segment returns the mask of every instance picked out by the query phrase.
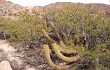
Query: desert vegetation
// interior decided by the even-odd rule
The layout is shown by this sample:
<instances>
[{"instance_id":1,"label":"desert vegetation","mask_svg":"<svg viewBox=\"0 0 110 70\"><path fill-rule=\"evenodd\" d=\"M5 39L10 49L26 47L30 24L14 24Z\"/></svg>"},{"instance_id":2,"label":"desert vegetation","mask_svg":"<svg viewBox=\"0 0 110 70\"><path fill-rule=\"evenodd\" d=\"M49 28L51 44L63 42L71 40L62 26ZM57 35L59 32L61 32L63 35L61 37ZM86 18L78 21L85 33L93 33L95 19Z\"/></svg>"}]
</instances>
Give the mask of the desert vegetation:
<instances>
[{"instance_id":1,"label":"desert vegetation","mask_svg":"<svg viewBox=\"0 0 110 70\"><path fill-rule=\"evenodd\" d=\"M44 49L45 55L44 60L47 60L47 63L54 69L61 69L71 67L71 69L76 70L109 70L110 68L110 15L108 15L108 12L103 11L94 5L91 7L79 4L79 3L74 5L74 8L71 4L65 3L60 8L57 6L52 6L52 8L48 10L46 9L44 9L44 13L45 11L47 12L41 15L36 11L34 10L35 11L30 14L29 11L27 11L21 12L19 19L15 20L11 20L3 18L0 18L0 39L8 40L9 42L13 43L22 43L22 46L26 48L40 47L40 49ZM66 61L67 64L69 64L69 66L61 66L61 67L51 62L53 61L54 63L54 60L59 62ZM55 54L50 56L50 53L54 53ZM55 56L59 58L55 58L52 56ZM58 59L60 58L61 60ZM80 57L79 55L80 53ZM51 57L51 61L50 59Z\"/></svg>"}]
</instances>

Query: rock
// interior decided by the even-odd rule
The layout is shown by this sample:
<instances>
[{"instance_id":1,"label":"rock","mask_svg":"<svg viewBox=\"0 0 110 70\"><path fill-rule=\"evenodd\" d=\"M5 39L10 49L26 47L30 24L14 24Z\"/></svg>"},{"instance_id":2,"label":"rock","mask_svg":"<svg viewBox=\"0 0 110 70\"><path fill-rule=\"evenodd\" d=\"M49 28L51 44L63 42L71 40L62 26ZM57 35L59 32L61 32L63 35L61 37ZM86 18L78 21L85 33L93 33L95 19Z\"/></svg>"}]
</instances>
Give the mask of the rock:
<instances>
[{"instance_id":1,"label":"rock","mask_svg":"<svg viewBox=\"0 0 110 70\"><path fill-rule=\"evenodd\" d=\"M14 60L10 61L10 64L13 70L20 70L19 67L18 62Z\"/></svg>"},{"instance_id":2,"label":"rock","mask_svg":"<svg viewBox=\"0 0 110 70\"><path fill-rule=\"evenodd\" d=\"M9 62L7 61L2 61L0 64L0 70L12 70L12 69Z\"/></svg>"},{"instance_id":3,"label":"rock","mask_svg":"<svg viewBox=\"0 0 110 70\"><path fill-rule=\"evenodd\" d=\"M37 59L38 59L38 62L36 62L40 65L45 63L44 59L42 59L44 58L39 56Z\"/></svg>"},{"instance_id":4,"label":"rock","mask_svg":"<svg viewBox=\"0 0 110 70\"><path fill-rule=\"evenodd\" d=\"M36 70L33 68L27 68L29 69L25 69L28 70Z\"/></svg>"},{"instance_id":5,"label":"rock","mask_svg":"<svg viewBox=\"0 0 110 70\"><path fill-rule=\"evenodd\" d=\"M6 60L7 58L7 53L6 55L3 49L0 49L0 62Z\"/></svg>"}]
</instances>

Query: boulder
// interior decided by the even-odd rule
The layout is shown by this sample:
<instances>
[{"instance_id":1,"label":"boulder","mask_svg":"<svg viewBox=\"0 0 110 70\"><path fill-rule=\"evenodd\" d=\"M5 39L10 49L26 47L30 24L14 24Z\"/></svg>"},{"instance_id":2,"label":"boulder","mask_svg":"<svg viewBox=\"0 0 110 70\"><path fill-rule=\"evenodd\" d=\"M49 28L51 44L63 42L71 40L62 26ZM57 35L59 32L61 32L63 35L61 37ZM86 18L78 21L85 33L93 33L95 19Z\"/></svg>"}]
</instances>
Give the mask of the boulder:
<instances>
[{"instance_id":1,"label":"boulder","mask_svg":"<svg viewBox=\"0 0 110 70\"><path fill-rule=\"evenodd\" d=\"M9 62L7 61L3 61L1 62L0 63L0 70L12 70L12 69Z\"/></svg>"}]
</instances>

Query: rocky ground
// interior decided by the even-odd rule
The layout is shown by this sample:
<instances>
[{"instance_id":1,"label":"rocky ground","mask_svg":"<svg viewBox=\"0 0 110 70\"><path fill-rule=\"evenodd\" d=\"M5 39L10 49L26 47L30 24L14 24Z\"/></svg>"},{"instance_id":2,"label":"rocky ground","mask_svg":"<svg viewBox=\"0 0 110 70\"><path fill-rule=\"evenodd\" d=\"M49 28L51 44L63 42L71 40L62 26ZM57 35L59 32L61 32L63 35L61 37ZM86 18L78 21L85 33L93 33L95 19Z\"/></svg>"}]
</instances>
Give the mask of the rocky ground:
<instances>
[{"instance_id":1,"label":"rocky ground","mask_svg":"<svg viewBox=\"0 0 110 70\"><path fill-rule=\"evenodd\" d=\"M0 62L0 67L2 67L2 69L0 69L0 70L6 70L7 70L8 67L8 69L9 70L9 68L10 67L12 68L10 70L12 69L13 70L53 70L49 67L47 66L49 65L47 65L43 56L42 49L40 47L30 48L24 48L20 47L19 49L13 46L13 47L9 45L9 43L4 40L0 40L0 60L1 64ZM3 68L3 66L5 66L6 66L7 67L4 67L4 69ZM6 65L9 65L7 66Z\"/></svg>"}]
</instances>

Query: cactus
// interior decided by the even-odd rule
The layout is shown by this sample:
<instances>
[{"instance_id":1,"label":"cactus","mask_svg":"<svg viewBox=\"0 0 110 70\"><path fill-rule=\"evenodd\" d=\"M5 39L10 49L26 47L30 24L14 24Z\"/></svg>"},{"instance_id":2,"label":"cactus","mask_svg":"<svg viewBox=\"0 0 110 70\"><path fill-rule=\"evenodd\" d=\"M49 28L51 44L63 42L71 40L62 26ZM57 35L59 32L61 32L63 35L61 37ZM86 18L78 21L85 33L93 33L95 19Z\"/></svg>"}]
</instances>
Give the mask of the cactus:
<instances>
[{"instance_id":1,"label":"cactus","mask_svg":"<svg viewBox=\"0 0 110 70\"><path fill-rule=\"evenodd\" d=\"M62 47L57 48L63 53L70 54L77 54L79 52L77 51L71 47L63 47L65 48Z\"/></svg>"},{"instance_id":2,"label":"cactus","mask_svg":"<svg viewBox=\"0 0 110 70\"><path fill-rule=\"evenodd\" d=\"M74 46L76 46L79 41L80 41L78 36L76 35L74 35Z\"/></svg>"},{"instance_id":3,"label":"cactus","mask_svg":"<svg viewBox=\"0 0 110 70\"><path fill-rule=\"evenodd\" d=\"M61 66L63 65L57 65L53 63L50 57L50 50L48 45L46 44L43 45L44 55L47 61L48 65L57 70L65 70L71 67L72 66L74 65L70 64L72 65L67 65Z\"/></svg>"},{"instance_id":4,"label":"cactus","mask_svg":"<svg viewBox=\"0 0 110 70\"><path fill-rule=\"evenodd\" d=\"M60 41L60 46L61 46L63 47L59 47L59 50L64 53L70 54L74 53L74 54L78 52L72 48L69 47L69 48L64 45L63 41ZM49 37L49 36L44 29L42 31L45 37L51 44L54 43L55 43L55 41Z\"/></svg>"},{"instance_id":5,"label":"cactus","mask_svg":"<svg viewBox=\"0 0 110 70\"><path fill-rule=\"evenodd\" d=\"M47 40L49 40L50 43L54 43L55 41L49 37L49 36L43 28L42 31Z\"/></svg>"},{"instance_id":6,"label":"cactus","mask_svg":"<svg viewBox=\"0 0 110 70\"><path fill-rule=\"evenodd\" d=\"M66 62L75 62L79 60L80 58L81 60L82 54L78 51L76 50L72 47L67 47L62 40L58 32L59 30L55 27L53 23L51 23L52 26L55 33L59 40L59 44L56 43L58 42L56 42L51 38L49 36L45 30L43 29L42 31L45 37L49 42L52 47L52 49L49 49L49 48L48 44L44 44L43 46L44 52L45 57L49 66L50 66L54 69L58 70L62 70L67 69L73 65L65 65L63 66L54 64L51 59L50 56L50 50L51 50L55 53L57 57ZM75 34L74 39L73 44L74 42L73 46L76 46L79 41L79 37L76 35ZM62 52L68 54L77 54L75 56L69 57L63 55Z\"/></svg>"},{"instance_id":7,"label":"cactus","mask_svg":"<svg viewBox=\"0 0 110 70\"><path fill-rule=\"evenodd\" d=\"M60 43L59 47L60 45L59 49L62 53L71 54L77 54L79 52L77 51L72 47L69 47L65 45L64 44L61 40L60 42ZM74 45L74 44L73 43L73 45Z\"/></svg>"},{"instance_id":8,"label":"cactus","mask_svg":"<svg viewBox=\"0 0 110 70\"><path fill-rule=\"evenodd\" d=\"M80 59L81 57L82 56L78 55L71 57L67 57L62 54L58 48L59 46L55 43L53 43L52 46L52 48L56 55L61 59L67 62L74 62Z\"/></svg>"},{"instance_id":9,"label":"cactus","mask_svg":"<svg viewBox=\"0 0 110 70\"><path fill-rule=\"evenodd\" d=\"M59 40L62 41L62 40L58 32L59 30L54 26L53 22L51 22L51 26L52 26L55 33Z\"/></svg>"},{"instance_id":10,"label":"cactus","mask_svg":"<svg viewBox=\"0 0 110 70\"><path fill-rule=\"evenodd\" d=\"M53 22L51 22L51 26L52 26L55 33L58 38L61 42L60 42L61 44L62 40L58 32L59 30L54 26ZM74 43L75 47L80 40L78 36L76 35L74 35ZM62 34L63 34L63 33L62 32Z\"/></svg>"}]
</instances>

